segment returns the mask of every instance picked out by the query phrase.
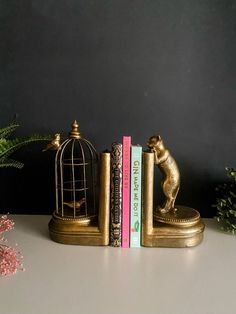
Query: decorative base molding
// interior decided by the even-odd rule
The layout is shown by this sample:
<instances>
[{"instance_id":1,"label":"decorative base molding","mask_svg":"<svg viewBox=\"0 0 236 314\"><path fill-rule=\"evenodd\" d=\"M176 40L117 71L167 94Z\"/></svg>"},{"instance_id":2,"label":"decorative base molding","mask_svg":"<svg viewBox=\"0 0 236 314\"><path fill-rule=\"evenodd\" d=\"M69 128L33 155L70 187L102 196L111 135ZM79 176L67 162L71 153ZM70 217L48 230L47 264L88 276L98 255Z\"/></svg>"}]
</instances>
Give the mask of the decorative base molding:
<instances>
[{"instance_id":1,"label":"decorative base molding","mask_svg":"<svg viewBox=\"0 0 236 314\"><path fill-rule=\"evenodd\" d=\"M59 218L54 214L49 224L49 231L51 239L57 242L65 244L73 244L91 246L97 246L108 245L109 239L108 234L99 230L98 226L90 224L91 225L83 226L81 225L80 221L72 220L63 220Z\"/></svg>"}]
</instances>

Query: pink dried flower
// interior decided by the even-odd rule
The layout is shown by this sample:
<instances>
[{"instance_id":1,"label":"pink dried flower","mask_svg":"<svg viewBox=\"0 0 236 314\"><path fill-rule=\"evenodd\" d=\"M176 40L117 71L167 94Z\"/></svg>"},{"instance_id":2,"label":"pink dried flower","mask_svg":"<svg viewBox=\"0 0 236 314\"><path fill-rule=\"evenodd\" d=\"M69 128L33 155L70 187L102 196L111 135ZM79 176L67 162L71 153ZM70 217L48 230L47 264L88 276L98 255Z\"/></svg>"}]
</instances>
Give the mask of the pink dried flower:
<instances>
[{"instance_id":1,"label":"pink dried flower","mask_svg":"<svg viewBox=\"0 0 236 314\"><path fill-rule=\"evenodd\" d=\"M19 268L23 270L23 266L21 261L22 257L20 253L13 248L8 246L1 245L0 248L0 274L6 276L6 275L15 274Z\"/></svg>"},{"instance_id":2,"label":"pink dried flower","mask_svg":"<svg viewBox=\"0 0 236 314\"><path fill-rule=\"evenodd\" d=\"M20 269L24 271L23 266L21 261L22 259L21 253L13 248L5 244L3 244L7 242L5 238L1 235L5 232L13 229L14 223L12 220L7 217L7 215L3 215L0 219L0 275L5 275L3 276L14 274Z\"/></svg>"},{"instance_id":3,"label":"pink dried flower","mask_svg":"<svg viewBox=\"0 0 236 314\"><path fill-rule=\"evenodd\" d=\"M6 216L8 215L3 215L2 217L1 215L0 222L0 234L4 232L12 230L14 226L14 222L10 219Z\"/></svg>"}]
</instances>

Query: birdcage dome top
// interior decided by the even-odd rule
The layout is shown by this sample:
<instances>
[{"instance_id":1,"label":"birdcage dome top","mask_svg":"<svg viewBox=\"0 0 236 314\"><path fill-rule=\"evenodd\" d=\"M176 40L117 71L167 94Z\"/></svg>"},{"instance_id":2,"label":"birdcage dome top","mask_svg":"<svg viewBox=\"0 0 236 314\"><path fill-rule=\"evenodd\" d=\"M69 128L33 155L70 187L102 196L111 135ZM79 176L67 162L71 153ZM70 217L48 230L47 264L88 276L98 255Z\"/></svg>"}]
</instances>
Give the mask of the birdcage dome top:
<instances>
[{"instance_id":1,"label":"birdcage dome top","mask_svg":"<svg viewBox=\"0 0 236 314\"><path fill-rule=\"evenodd\" d=\"M87 160L93 159L97 159L97 154L96 150L92 144L87 139L83 138L79 130L79 125L76 120L71 124L71 130L69 133L69 137L61 144L60 148L56 157L58 160L58 157L62 163L66 160L74 161L77 160L82 160L80 161L84 162Z\"/></svg>"}]
</instances>

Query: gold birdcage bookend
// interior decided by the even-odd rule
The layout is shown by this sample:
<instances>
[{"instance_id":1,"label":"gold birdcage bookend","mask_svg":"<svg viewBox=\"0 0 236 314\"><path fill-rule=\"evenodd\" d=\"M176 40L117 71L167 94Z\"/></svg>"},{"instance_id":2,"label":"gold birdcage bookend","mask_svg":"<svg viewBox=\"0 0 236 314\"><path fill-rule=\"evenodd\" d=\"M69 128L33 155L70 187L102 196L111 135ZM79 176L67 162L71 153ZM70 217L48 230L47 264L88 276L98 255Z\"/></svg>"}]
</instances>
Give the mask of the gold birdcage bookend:
<instances>
[{"instance_id":1,"label":"gold birdcage bookend","mask_svg":"<svg viewBox=\"0 0 236 314\"><path fill-rule=\"evenodd\" d=\"M49 225L50 236L54 241L66 244L91 245L109 245L109 216L110 194L110 153L105 152L100 154L100 159L94 147L88 140L83 138L79 132L77 122L74 121L68 138L61 144L59 143L60 135L56 134L54 140L50 143L48 148L57 150L55 158L55 183L56 207Z\"/></svg>"},{"instance_id":2,"label":"gold birdcage bookend","mask_svg":"<svg viewBox=\"0 0 236 314\"><path fill-rule=\"evenodd\" d=\"M203 238L204 225L200 217L199 212L194 209L184 206L175 206L175 200L179 190L180 182L180 176L177 164L174 159L170 154L169 150L166 149L160 136L154 136L149 139L148 146L150 150L143 153L143 196L142 219L142 245L148 247L190 247L195 246L201 242ZM154 196L155 166L156 164L163 175L162 190L165 197L165 203L161 206L154 205Z\"/></svg>"}]
</instances>

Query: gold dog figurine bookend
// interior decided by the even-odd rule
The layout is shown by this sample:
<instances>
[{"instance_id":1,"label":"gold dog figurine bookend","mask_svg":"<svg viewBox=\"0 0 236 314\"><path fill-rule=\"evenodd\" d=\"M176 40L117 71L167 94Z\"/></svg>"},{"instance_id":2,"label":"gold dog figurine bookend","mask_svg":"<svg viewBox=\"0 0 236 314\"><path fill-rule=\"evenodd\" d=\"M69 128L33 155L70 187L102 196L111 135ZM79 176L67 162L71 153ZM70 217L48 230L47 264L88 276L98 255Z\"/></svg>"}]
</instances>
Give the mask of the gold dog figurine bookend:
<instances>
[{"instance_id":1,"label":"gold dog figurine bookend","mask_svg":"<svg viewBox=\"0 0 236 314\"><path fill-rule=\"evenodd\" d=\"M151 136L148 142L149 151L143 153L143 177L144 181L143 190L143 213L142 226L142 245L149 247L190 247L199 244L203 238L204 225L200 218L200 214L194 209L184 206L176 206L175 202L180 186L180 175L177 163L166 148L163 141L160 136ZM163 206L157 206L153 204L154 178L155 165L158 167L163 176L163 180L161 185L165 200Z\"/></svg>"}]
</instances>

